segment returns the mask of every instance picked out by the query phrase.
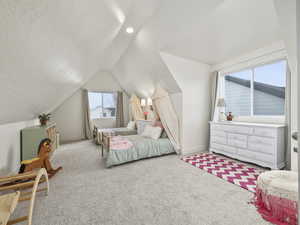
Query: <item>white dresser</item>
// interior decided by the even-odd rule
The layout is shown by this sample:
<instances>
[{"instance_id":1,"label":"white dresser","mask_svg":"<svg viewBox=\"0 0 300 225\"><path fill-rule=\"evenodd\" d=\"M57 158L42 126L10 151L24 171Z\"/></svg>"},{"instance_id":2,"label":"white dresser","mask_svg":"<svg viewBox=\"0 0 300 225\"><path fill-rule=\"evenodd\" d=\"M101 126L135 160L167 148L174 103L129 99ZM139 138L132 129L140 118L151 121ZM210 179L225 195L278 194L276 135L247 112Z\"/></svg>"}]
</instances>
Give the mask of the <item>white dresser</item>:
<instances>
[{"instance_id":1,"label":"white dresser","mask_svg":"<svg viewBox=\"0 0 300 225\"><path fill-rule=\"evenodd\" d=\"M223 121L225 122L210 122L210 152L220 153L242 161L251 162L264 167L268 167L272 169L282 169L285 165L285 125L277 124L272 124L229 122Z\"/></svg>"}]
</instances>

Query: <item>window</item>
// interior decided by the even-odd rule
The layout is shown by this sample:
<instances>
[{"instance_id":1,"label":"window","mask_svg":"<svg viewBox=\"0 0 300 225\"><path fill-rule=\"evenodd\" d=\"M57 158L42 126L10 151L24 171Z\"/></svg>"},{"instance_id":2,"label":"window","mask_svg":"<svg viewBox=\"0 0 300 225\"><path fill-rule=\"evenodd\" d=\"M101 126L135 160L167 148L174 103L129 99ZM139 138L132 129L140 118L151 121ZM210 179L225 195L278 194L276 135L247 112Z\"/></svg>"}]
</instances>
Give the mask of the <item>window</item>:
<instances>
[{"instance_id":1,"label":"window","mask_svg":"<svg viewBox=\"0 0 300 225\"><path fill-rule=\"evenodd\" d=\"M280 116L284 115L285 109L285 96L286 74L286 60L282 60L274 63L258 66L248 69L226 75L225 76L225 82L224 87L225 91L226 112L231 112L236 116Z\"/></svg>"},{"instance_id":2,"label":"window","mask_svg":"<svg viewBox=\"0 0 300 225\"><path fill-rule=\"evenodd\" d=\"M225 76L225 95L226 111L229 112L233 112L234 115L243 116L249 116L251 113L251 78L252 74L251 70L246 70L239 72L235 73Z\"/></svg>"},{"instance_id":3,"label":"window","mask_svg":"<svg viewBox=\"0 0 300 225\"><path fill-rule=\"evenodd\" d=\"M116 100L117 96L116 93L98 92L89 92L88 95L89 98L90 114L91 119L110 118L115 118L116 116Z\"/></svg>"}]
</instances>

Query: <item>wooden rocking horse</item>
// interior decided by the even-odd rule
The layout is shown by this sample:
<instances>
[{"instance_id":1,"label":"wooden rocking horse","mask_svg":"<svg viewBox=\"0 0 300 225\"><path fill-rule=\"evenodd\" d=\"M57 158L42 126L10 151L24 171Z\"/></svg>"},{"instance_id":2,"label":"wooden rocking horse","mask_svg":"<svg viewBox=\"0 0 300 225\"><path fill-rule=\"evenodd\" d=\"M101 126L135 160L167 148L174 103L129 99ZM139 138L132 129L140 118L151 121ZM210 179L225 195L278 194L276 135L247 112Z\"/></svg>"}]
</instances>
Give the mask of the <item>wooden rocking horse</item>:
<instances>
[{"instance_id":1,"label":"wooden rocking horse","mask_svg":"<svg viewBox=\"0 0 300 225\"><path fill-rule=\"evenodd\" d=\"M49 138L45 138L40 142L38 150L38 157L30 160L25 160L21 162L21 166L19 172L19 174L28 172L32 171L36 169L45 168L48 174L49 178L50 178L55 175L58 171L62 169L62 167L58 167L57 169L53 169L53 168L49 159L49 155L52 150L51 147L51 141Z\"/></svg>"}]
</instances>

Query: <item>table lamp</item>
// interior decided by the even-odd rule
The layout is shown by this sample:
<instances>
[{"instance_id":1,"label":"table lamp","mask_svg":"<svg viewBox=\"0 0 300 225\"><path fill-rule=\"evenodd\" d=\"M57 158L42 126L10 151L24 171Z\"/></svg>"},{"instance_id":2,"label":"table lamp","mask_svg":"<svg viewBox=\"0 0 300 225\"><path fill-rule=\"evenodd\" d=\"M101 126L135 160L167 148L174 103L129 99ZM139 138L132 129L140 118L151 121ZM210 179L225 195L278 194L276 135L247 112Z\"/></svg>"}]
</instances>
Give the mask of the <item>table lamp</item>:
<instances>
[{"instance_id":1,"label":"table lamp","mask_svg":"<svg viewBox=\"0 0 300 225\"><path fill-rule=\"evenodd\" d=\"M225 100L224 98L219 98L217 104L218 109L219 107L219 121L224 121L226 116L225 113L225 109L226 105Z\"/></svg>"}]
</instances>

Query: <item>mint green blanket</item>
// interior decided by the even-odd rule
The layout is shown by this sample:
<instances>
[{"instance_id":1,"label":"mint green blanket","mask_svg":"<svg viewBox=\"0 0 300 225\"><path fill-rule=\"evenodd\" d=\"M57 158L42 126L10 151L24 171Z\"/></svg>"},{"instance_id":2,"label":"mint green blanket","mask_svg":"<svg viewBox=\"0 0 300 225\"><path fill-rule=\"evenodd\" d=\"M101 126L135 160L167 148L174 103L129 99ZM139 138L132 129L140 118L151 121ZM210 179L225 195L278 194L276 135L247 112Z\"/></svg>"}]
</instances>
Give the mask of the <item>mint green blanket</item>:
<instances>
[{"instance_id":1,"label":"mint green blanket","mask_svg":"<svg viewBox=\"0 0 300 225\"><path fill-rule=\"evenodd\" d=\"M175 151L169 139L167 138L160 138L156 140L149 138L143 137L139 135L131 135L129 136L123 136L123 138L127 138L133 145L133 146L127 149L122 150L110 149L107 156L106 161L106 166L109 167L141 159L159 156L167 154L174 153Z\"/></svg>"}]
</instances>

